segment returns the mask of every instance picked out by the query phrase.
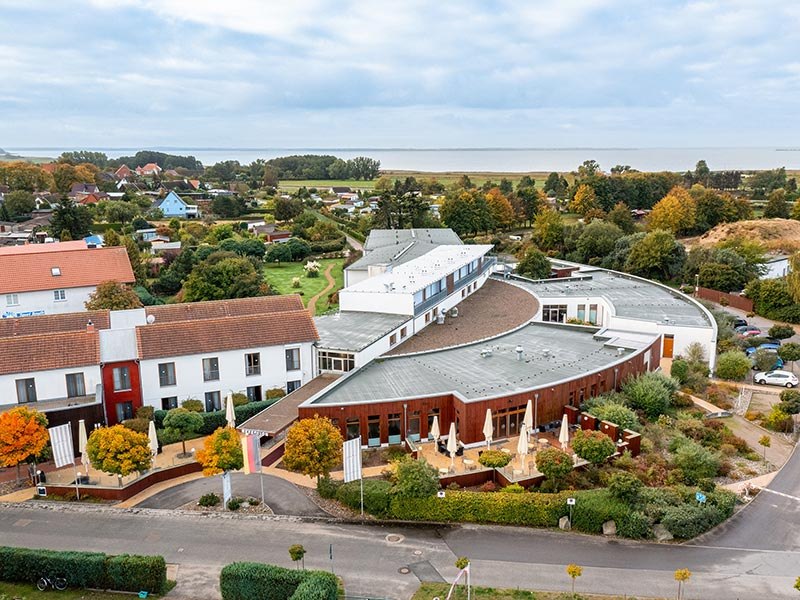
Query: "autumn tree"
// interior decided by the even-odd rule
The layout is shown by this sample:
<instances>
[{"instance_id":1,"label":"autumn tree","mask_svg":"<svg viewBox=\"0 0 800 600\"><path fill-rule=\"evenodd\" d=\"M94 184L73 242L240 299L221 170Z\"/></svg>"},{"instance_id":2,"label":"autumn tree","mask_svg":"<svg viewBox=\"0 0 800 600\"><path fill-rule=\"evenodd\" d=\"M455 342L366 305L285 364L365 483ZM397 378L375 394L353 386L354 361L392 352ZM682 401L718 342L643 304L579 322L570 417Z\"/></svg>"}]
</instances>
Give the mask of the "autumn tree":
<instances>
[{"instance_id":1,"label":"autumn tree","mask_svg":"<svg viewBox=\"0 0 800 600\"><path fill-rule=\"evenodd\" d=\"M607 214L605 220L618 226L627 236L635 231L635 224L629 207L625 204L621 202L617 202L614 206Z\"/></svg>"},{"instance_id":2,"label":"autumn tree","mask_svg":"<svg viewBox=\"0 0 800 600\"><path fill-rule=\"evenodd\" d=\"M185 440L191 435L196 433L203 425L204 421L202 416L198 413L182 407L169 410L164 418L163 423L165 429L176 434L182 443L182 455L186 456L186 451Z\"/></svg>"},{"instance_id":3,"label":"autumn tree","mask_svg":"<svg viewBox=\"0 0 800 600\"><path fill-rule=\"evenodd\" d=\"M87 441L87 451L92 467L106 473L124 476L134 472L140 472L150 468L152 461L151 449L148 435L136 432L122 425L115 425L97 429L92 432Z\"/></svg>"},{"instance_id":4,"label":"autumn tree","mask_svg":"<svg viewBox=\"0 0 800 600\"><path fill-rule=\"evenodd\" d=\"M243 468L243 452L239 436L236 430L228 427L218 429L205 440L203 449L197 453L197 460L203 467L203 474L207 476L219 474L228 471Z\"/></svg>"},{"instance_id":5,"label":"autumn tree","mask_svg":"<svg viewBox=\"0 0 800 600\"><path fill-rule=\"evenodd\" d=\"M594 189L590 185L583 184L578 187L572 200L569 204L569 210L584 216L590 211L600 208Z\"/></svg>"},{"instance_id":6,"label":"autumn tree","mask_svg":"<svg viewBox=\"0 0 800 600\"><path fill-rule=\"evenodd\" d=\"M37 191L50 190L54 189L54 183L53 176L40 167L24 161L13 161L9 162L0 162L0 184L6 185L12 190L23 190L31 192Z\"/></svg>"},{"instance_id":7,"label":"autumn tree","mask_svg":"<svg viewBox=\"0 0 800 600\"><path fill-rule=\"evenodd\" d=\"M125 284L113 280L99 283L94 293L90 294L88 301L84 303L87 310L124 310L138 308L142 307L142 303L136 293Z\"/></svg>"},{"instance_id":8,"label":"autumn tree","mask_svg":"<svg viewBox=\"0 0 800 600\"><path fill-rule=\"evenodd\" d=\"M549 208L543 210L538 213L534 221L534 238L541 249L545 251L554 250L560 246L563 240L563 220L560 214L554 210Z\"/></svg>"},{"instance_id":9,"label":"autumn tree","mask_svg":"<svg viewBox=\"0 0 800 600\"><path fill-rule=\"evenodd\" d=\"M648 227L652 230L665 230L675 234L688 233L696 226L696 203L688 191L681 187L675 187L654 206L648 218Z\"/></svg>"},{"instance_id":10,"label":"autumn tree","mask_svg":"<svg viewBox=\"0 0 800 600\"><path fill-rule=\"evenodd\" d=\"M616 445L612 439L600 431L586 431L581 430L577 431L571 444L572 448L579 457L586 460L595 465L603 464L616 450Z\"/></svg>"},{"instance_id":11,"label":"autumn tree","mask_svg":"<svg viewBox=\"0 0 800 600\"><path fill-rule=\"evenodd\" d=\"M301 472L310 477L327 476L331 469L341 461L343 439L339 429L328 418L316 416L312 418L303 419L294 424L287 432L285 446L284 463L288 469Z\"/></svg>"},{"instance_id":12,"label":"autumn tree","mask_svg":"<svg viewBox=\"0 0 800 600\"><path fill-rule=\"evenodd\" d=\"M20 406L0 414L0 466L5 467L17 466L16 480L18 484L20 477L20 464L40 454L48 443L47 420L45 415L35 410Z\"/></svg>"},{"instance_id":13,"label":"autumn tree","mask_svg":"<svg viewBox=\"0 0 800 600\"><path fill-rule=\"evenodd\" d=\"M506 229L514 225L516 215L513 206L507 197L503 194L499 188L492 188L486 194L486 199L494 224L495 228Z\"/></svg>"},{"instance_id":14,"label":"autumn tree","mask_svg":"<svg viewBox=\"0 0 800 600\"><path fill-rule=\"evenodd\" d=\"M575 582L576 578L582 576L582 567L576 564L570 564L566 567L566 571L572 582L572 595L575 596Z\"/></svg>"},{"instance_id":15,"label":"autumn tree","mask_svg":"<svg viewBox=\"0 0 800 600\"><path fill-rule=\"evenodd\" d=\"M555 489L557 489L561 480L572 471L574 465L572 458L569 454L556 448L547 448L536 453L536 468L543 474Z\"/></svg>"}]
</instances>

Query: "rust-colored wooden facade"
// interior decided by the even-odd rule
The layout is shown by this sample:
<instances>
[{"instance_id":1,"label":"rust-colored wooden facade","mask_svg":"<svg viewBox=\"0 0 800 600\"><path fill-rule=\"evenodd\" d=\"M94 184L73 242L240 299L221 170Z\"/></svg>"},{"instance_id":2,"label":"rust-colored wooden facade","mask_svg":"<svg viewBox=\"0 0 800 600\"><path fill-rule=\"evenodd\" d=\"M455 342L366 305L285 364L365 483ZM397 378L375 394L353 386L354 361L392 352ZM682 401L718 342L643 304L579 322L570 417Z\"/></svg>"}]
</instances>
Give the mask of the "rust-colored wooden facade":
<instances>
[{"instance_id":1,"label":"rust-colored wooden facade","mask_svg":"<svg viewBox=\"0 0 800 600\"><path fill-rule=\"evenodd\" d=\"M434 413L439 416L440 435L447 435L452 422L456 423L459 439L466 445L484 440L482 432L487 408L492 410L493 415L515 414L514 423L518 423L528 401L532 402L535 414L535 426L560 421L565 413L565 407L574 407L575 411L566 409L570 423L577 423L577 407L586 399L618 389L625 380L646 370L648 364L652 366L659 364L661 342L659 337L647 348L621 363L593 373L582 375L560 384L485 400L465 402L451 394L446 394L422 398L412 398L386 402L336 405L321 404L299 408L299 418L309 418L317 415L330 418L340 429L344 437L348 440L347 421L351 421L351 439L355 430L354 423L358 422L358 431L364 444L370 439L368 425L370 421L380 423L380 444L399 442L397 436L390 440L389 425L390 415L400 419L400 439L405 439L405 431L413 431L412 420L419 417L419 438L426 439L429 433L429 423ZM512 420L508 420L508 430L495 433L496 439L513 436L517 433L511 429Z\"/></svg>"}]
</instances>

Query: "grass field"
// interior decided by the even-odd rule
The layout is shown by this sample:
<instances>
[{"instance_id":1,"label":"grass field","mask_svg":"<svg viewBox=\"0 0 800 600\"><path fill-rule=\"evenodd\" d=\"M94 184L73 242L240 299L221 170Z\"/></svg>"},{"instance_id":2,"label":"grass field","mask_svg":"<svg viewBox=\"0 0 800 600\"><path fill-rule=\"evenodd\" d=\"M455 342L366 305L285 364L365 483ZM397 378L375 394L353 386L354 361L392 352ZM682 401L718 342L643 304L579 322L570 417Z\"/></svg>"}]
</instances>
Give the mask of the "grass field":
<instances>
[{"instance_id":1,"label":"grass field","mask_svg":"<svg viewBox=\"0 0 800 600\"><path fill-rule=\"evenodd\" d=\"M320 261L321 265L319 277L315 278L306 278L302 263L282 263L278 265L269 264L264 267L265 278L271 287L281 294L300 293L305 307L309 300L327 287L327 281L323 274L330 264L334 264L331 274L336 283L335 288L328 293L332 293L343 287L343 269L344 259L324 259ZM327 293L317 303L316 313L321 314L329 309L326 303ZM292 288L292 279L299 276L301 284L301 288Z\"/></svg>"},{"instance_id":2,"label":"grass field","mask_svg":"<svg viewBox=\"0 0 800 600\"><path fill-rule=\"evenodd\" d=\"M122 598L134 598L134 595L123 595L119 593L114 593L98 592L80 589L68 589L62 592L49 589L41 593L34 585L4 583L0 583L0 598L32 600L51 600L56 597L59 600L119 600Z\"/></svg>"},{"instance_id":3,"label":"grass field","mask_svg":"<svg viewBox=\"0 0 800 600\"><path fill-rule=\"evenodd\" d=\"M472 586L471 591L471 599L476 600L574 600L623 600L624 596L615 596L588 594L577 592L574 596L568 592L549 592L491 588ZM435 597L445 598L450 588L450 584L438 583L423 583L411 600L430 600ZM460 586L454 593L450 600L467 600L466 587ZM579 584L575 586L580 588Z\"/></svg>"}]
</instances>

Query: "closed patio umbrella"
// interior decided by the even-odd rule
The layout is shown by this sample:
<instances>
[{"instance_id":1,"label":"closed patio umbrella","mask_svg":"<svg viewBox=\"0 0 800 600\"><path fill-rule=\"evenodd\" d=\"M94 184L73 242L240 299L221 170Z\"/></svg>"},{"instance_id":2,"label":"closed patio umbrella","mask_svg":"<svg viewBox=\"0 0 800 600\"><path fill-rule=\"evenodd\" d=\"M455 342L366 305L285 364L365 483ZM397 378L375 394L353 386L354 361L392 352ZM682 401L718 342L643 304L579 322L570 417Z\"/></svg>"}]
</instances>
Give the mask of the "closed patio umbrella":
<instances>
[{"instance_id":1,"label":"closed patio umbrella","mask_svg":"<svg viewBox=\"0 0 800 600\"><path fill-rule=\"evenodd\" d=\"M487 408L486 413L485 422L483 428L483 433L485 437L487 443L487 447L490 448L493 437L493 421L492 416L491 409Z\"/></svg>"},{"instance_id":2,"label":"closed patio umbrella","mask_svg":"<svg viewBox=\"0 0 800 600\"><path fill-rule=\"evenodd\" d=\"M456 436L456 427L455 422L452 422L450 427L448 439L447 444L447 449L450 455L451 459L451 471L454 467L454 463L455 457L458 447Z\"/></svg>"},{"instance_id":3,"label":"closed patio umbrella","mask_svg":"<svg viewBox=\"0 0 800 600\"><path fill-rule=\"evenodd\" d=\"M436 443L439 439L441 437L439 423L438 416L434 416L433 419L429 434L433 438Z\"/></svg>"},{"instance_id":4,"label":"closed patio umbrella","mask_svg":"<svg viewBox=\"0 0 800 600\"><path fill-rule=\"evenodd\" d=\"M566 449L567 445L569 441L569 428L568 418L565 413L562 419L561 427L558 440L561 445L562 449Z\"/></svg>"},{"instance_id":5,"label":"closed patio umbrella","mask_svg":"<svg viewBox=\"0 0 800 600\"><path fill-rule=\"evenodd\" d=\"M88 457L87 448L87 434L85 424L85 422L82 418L79 422L78 441L79 447L79 451L81 455L81 463L84 467L88 467L90 462Z\"/></svg>"},{"instance_id":6,"label":"closed patio umbrella","mask_svg":"<svg viewBox=\"0 0 800 600\"><path fill-rule=\"evenodd\" d=\"M529 435L532 431L534 425L533 420L533 415L532 400L528 399L523 419L523 423Z\"/></svg>"},{"instance_id":7,"label":"closed patio umbrella","mask_svg":"<svg viewBox=\"0 0 800 600\"><path fill-rule=\"evenodd\" d=\"M226 417L227 425L232 428L235 428L235 413L233 404L232 393L229 393L226 399Z\"/></svg>"},{"instance_id":8,"label":"closed patio umbrella","mask_svg":"<svg viewBox=\"0 0 800 600\"><path fill-rule=\"evenodd\" d=\"M158 452L158 442L155 425L154 421L150 421L148 434L150 450L154 459Z\"/></svg>"},{"instance_id":9,"label":"closed patio umbrella","mask_svg":"<svg viewBox=\"0 0 800 600\"><path fill-rule=\"evenodd\" d=\"M517 452L520 458L520 466L524 471L526 457L528 453L528 436L527 431L524 427L520 432L518 441Z\"/></svg>"}]
</instances>

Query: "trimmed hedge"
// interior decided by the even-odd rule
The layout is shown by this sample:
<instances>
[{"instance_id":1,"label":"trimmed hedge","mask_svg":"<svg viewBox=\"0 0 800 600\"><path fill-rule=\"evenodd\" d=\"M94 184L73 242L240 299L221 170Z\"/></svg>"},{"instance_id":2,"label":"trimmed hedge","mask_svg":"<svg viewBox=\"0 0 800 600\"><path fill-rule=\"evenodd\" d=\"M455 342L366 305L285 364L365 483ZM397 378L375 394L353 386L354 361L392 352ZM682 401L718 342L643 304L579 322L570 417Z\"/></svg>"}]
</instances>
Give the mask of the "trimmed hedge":
<instances>
[{"instance_id":1,"label":"trimmed hedge","mask_svg":"<svg viewBox=\"0 0 800 600\"><path fill-rule=\"evenodd\" d=\"M364 495L364 510L369 513L378 516L386 516L389 514L392 484L384 480L365 479L363 482ZM355 510L360 510L360 500L361 496L360 489L360 481L354 481L339 486L336 490L336 500Z\"/></svg>"},{"instance_id":2,"label":"trimmed hedge","mask_svg":"<svg viewBox=\"0 0 800 600\"><path fill-rule=\"evenodd\" d=\"M318 571L292 570L268 564L248 562L236 562L223 567L220 576L220 587L223 600L336 600L338 591L336 577L330 573Z\"/></svg>"},{"instance_id":3,"label":"trimmed hedge","mask_svg":"<svg viewBox=\"0 0 800 600\"><path fill-rule=\"evenodd\" d=\"M236 422L239 424L252 417L273 404L278 400L276 399L268 399L266 400L251 402L235 407ZM204 424L197 432L202 435L209 435L219 428L227 425L224 409L219 411L205 412L199 413L204 420ZM164 429L163 421L168 411L164 410L156 410L154 413L154 419L157 429Z\"/></svg>"},{"instance_id":4,"label":"trimmed hedge","mask_svg":"<svg viewBox=\"0 0 800 600\"><path fill-rule=\"evenodd\" d=\"M70 587L109 589L121 591L137 591L146 590L152 593L163 593L166 589L166 564L164 558L159 556L124 555L110 556L103 553L0 547L0 581L34 583L42 576L64 576Z\"/></svg>"}]
</instances>

